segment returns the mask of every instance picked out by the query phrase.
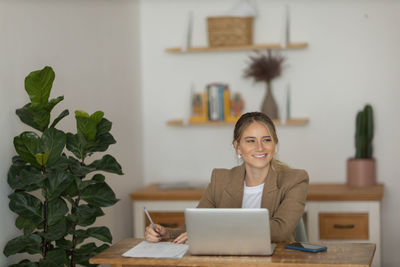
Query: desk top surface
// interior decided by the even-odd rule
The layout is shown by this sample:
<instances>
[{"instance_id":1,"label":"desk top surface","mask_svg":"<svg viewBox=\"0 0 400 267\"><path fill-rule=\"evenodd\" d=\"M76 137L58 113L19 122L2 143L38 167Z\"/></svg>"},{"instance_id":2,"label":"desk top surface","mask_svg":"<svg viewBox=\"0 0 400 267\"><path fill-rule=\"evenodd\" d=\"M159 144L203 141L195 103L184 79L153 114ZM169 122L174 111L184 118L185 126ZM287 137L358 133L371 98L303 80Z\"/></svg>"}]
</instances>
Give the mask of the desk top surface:
<instances>
[{"instance_id":1,"label":"desk top surface","mask_svg":"<svg viewBox=\"0 0 400 267\"><path fill-rule=\"evenodd\" d=\"M95 264L105 264L137 266L222 266L280 266L289 266L293 267L300 266L304 266L310 264L314 267L333 266L362 267L370 266L375 250L375 244L369 243L347 243L327 244L328 250L324 252L314 253L303 252L284 248L284 243L279 243L271 257L261 256L193 256L188 253L182 258L176 259L137 258L130 258L124 257L121 255L144 239L128 238L121 241L90 259L90 263Z\"/></svg>"},{"instance_id":2,"label":"desk top surface","mask_svg":"<svg viewBox=\"0 0 400 267\"><path fill-rule=\"evenodd\" d=\"M383 196L383 183L368 187L350 187L345 184L310 184L308 190L307 201L380 201ZM152 184L135 191L130 194L132 200L166 200L179 201L186 200L199 201L204 192L205 188L195 188L173 189L159 189L157 184Z\"/></svg>"}]
</instances>

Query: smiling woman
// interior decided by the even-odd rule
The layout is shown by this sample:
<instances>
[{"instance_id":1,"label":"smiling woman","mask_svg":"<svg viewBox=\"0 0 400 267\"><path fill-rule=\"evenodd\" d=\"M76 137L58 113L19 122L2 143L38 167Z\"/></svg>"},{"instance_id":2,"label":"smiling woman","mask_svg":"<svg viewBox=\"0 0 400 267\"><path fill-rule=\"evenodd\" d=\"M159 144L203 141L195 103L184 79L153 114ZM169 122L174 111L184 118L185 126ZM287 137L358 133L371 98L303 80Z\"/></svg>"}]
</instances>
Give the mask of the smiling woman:
<instances>
[{"instance_id":1,"label":"smiling woman","mask_svg":"<svg viewBox=\"0 0 400 267\"><path fill-rule=\"evenodd\" d=\"M197 207L202 208L268 208L270 216L271 242L294 241L294 234L295 228L303 214L309 181L307 172L303 170L292 169L285 164L275 159L275 150L278 140L274 124L270 118L261 112L252 112L242 115L235 125L233 145L239 158L244 160L242 165L229 169L213 169L211 180ZM177 229L165 228L156 224L154 230L151 226L146 227L145 236L146 240L153 242L173 238L176 243L188 242L184 227Z\"/></svg>"}]
</instances>

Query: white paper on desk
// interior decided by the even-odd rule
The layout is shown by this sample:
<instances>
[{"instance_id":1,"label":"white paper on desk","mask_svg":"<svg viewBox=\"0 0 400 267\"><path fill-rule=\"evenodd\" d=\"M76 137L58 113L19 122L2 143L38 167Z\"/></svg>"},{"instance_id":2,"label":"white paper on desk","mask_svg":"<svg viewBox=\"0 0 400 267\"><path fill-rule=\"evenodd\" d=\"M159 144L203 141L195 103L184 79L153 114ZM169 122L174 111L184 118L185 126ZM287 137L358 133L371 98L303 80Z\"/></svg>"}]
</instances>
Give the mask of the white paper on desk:
<instances>
[{"instance_id":1,"label":"white paper on desk","mask_svg":"<svg viewBox=\"0 0 400 267\"><path fill-rule=\"evenodd\" d=\"M176 244L169 242L160 242L154 243L143 241L137 245L123 254L122 256L126 257L145 258L182 258L188 249L188 245L182 244Z\"/></svg>"}]
</instances>

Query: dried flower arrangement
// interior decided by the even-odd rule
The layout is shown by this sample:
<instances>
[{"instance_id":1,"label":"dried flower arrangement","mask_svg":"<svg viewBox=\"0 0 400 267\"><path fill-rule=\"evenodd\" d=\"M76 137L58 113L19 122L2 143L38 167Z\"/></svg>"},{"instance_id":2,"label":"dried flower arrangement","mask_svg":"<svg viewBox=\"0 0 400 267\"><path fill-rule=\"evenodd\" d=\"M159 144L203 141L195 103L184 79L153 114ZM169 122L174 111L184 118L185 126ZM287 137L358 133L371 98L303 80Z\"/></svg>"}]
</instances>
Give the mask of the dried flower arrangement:
<instances>
[{"instance_id":1,"label":"dried flower arrangement","mask_svg":"<svg viewBox=\"0 0 400 267\"><path fill-rule=\"evenodd\" d=\"M261 107L261 111L272 119L278 119L278 110L277 105L274 99L272 94L271 81L275 78L280 76L282 71L285 58L278 54L272 56L271 50L267 50L267 53L255 52L258 53L254 56L250 56L250 62L248 66L244 71L244 78L253 78L255 82L265 82L267 91L263 102Z\"/></svg>"}]
</instances>

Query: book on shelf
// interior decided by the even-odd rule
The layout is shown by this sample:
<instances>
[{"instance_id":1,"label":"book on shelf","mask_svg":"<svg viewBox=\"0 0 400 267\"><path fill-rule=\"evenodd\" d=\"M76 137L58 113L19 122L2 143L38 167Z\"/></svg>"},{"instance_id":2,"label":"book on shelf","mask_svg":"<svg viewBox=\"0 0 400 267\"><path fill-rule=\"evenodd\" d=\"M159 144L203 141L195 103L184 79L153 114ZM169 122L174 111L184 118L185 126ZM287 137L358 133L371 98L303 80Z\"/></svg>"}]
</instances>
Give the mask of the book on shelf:
<instances>
[{"instance_id":1,"label":"book on shelf","mask_svg":"<svg viewBox=\"0 0 400 267\"><path fill-rule=\"evenodd\" d=\"M207 101L208 97L208 93L205 89L204 92L199 94L194 94L192 101L192 113L189 119L189 123L200 123L207 122L208 120L208 105Z\"/></svg>"},{"instance_id":2,"label":"book on shelf","mask_svg":"<svg viewBox=\"0 0 400 267\"><path fill-rule=\"evenodd\" d=\"M201 99L201 94L194 94L192 101L192 113L189 119L189 123L204 123L208 121L216 122L220 121L229 122L236 122L241 114L237 111L235 99L231 99L231 96L228 84L218 83L211 83L206 86ZM238 95L237 92L234 96Z\"/></svg>"},{"instance_id":3,"label":"book on shelf","mask_svg":"<svg viewBox=\"0 0 400 267\"><path fill-rule=\"evenodd\" d=\"M230 94L228 86L223 92L223 98L224 116L224 120L227 121L230 117L231 110L230 109Z\"/></svg>"},{"instance_id":4,"label":"book on shelf","mask_svg":"<svg viewBox=\"0 0 400 267\"><path fill-rule=\"evenodd\" d=\"M211 121L218 121L219 119L219 99L218 88L218 84L211 84L207 86L208 93L209 93L208 103L209 109L208 119Z\"/></svg>"}]
</instances>

